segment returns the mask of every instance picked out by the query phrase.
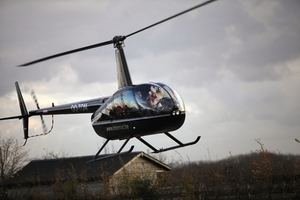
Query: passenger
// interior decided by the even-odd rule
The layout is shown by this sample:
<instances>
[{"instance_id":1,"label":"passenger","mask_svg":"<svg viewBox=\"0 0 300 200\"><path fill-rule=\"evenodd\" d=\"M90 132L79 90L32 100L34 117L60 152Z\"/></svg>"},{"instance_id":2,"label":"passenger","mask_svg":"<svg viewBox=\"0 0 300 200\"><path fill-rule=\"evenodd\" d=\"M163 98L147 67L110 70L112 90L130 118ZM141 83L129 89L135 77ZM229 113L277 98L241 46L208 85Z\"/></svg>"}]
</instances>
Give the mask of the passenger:
<instances>
[{"instance_id":1,"label":"passenger","mask_svg":"<svg viewBox=\"0 0 300 200\"><path fill-rule=\"evenodd\" d=\"M137 91L136 94L137 99L138 99L142 100L142 93L139 91Z\"/></svg>"},{"instance_id":2,"label":"passenger","mask_svg":"<svg viewBox=\"0 0 300 200\"><path fill-rule=\"evenodd\" d=\"M145 100L143 98L141 91L137 91L135 95L136 96L136 100L141 104L144 106L147 106L147 104Z\"/></svg>"}]
</instances>

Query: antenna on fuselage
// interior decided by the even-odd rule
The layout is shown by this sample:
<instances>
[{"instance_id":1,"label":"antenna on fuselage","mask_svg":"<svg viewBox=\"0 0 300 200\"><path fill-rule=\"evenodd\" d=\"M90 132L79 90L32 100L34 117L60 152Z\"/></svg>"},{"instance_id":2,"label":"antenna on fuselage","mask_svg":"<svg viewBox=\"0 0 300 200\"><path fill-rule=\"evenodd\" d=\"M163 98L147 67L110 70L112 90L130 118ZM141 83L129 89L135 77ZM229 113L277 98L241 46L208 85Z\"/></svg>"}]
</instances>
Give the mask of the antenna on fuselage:
<instances>
[{"instance_id":1,"label":"antenna on fuselage","mask_svg":"<svg viewBox=\"0 0 300 200\"><path fill-rule=\"evenodd\" d=\"M96 82L99 89L101 93L102 97L104 97L105 96L98 82Z\"/></svg>"}]
</instances>

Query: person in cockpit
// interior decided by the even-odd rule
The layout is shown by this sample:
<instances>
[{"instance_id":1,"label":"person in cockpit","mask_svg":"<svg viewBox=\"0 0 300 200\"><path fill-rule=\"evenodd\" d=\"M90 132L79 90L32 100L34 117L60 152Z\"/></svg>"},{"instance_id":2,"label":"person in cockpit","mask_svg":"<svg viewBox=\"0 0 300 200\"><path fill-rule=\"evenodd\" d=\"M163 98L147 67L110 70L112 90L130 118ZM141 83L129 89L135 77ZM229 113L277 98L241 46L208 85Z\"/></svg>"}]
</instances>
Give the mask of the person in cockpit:
<instances>
[{"instance_id":1,"label":"person in cockpit","mask_svg":"<svg viewBox=\"0 0 300 200\"><path fill-rule=\"evenodd\" d=\"M147 101L150 108L154 108L160 110L162 109L162 104L159 102L163 97L164 96L162 91L161 88L157 87L151 86L148 95Z\"/></svg>"}]
</instances>

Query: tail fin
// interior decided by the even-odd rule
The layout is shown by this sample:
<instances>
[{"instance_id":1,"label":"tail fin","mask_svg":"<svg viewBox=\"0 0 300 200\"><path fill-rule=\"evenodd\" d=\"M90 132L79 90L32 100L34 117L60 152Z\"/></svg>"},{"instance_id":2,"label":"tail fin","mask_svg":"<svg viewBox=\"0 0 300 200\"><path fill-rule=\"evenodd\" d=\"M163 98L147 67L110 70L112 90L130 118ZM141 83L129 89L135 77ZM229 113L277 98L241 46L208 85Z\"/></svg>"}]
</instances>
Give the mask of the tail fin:
<instances>
[{"instance_id":1,"label":"tail fin","mask_svg":"<svg viewBox=\"0 0 300 200\"><path fill-rule=\"evenodd\" d=\"M24 139L27 140L28 138L28 134L29 118L29 114L28 114L26 106L24 100L22 96L21 90L20 90L18 82L15 82L16 89L18 97L18 99L19 103L22 116L23 123Z\"/></svg>"}]
</instances>

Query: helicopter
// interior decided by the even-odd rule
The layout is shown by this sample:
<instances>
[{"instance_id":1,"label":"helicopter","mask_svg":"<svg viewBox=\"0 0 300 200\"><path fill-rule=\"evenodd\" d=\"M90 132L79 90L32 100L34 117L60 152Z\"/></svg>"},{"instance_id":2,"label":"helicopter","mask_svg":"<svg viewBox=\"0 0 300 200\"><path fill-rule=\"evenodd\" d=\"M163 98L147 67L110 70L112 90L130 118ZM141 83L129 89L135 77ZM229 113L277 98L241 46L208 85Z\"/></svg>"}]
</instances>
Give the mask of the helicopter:
<instances>
[{"instance_id":1,"label":"helicopter","mask_svg":"<svg viewBox=\"0 0 300 200\"><path fill-rule=\"evenodd\" d=\"M110 40L96 44L72 50L46 57L17 66L24 67L58 57L112 44L115 49L115 53L117 69L117 75L118 89L113 95L60 105L53 105L50 107L40 108L35 98L37 109L28 112L18 82L15 83L21 114L22 115L2 118L0 120L19 119L23 120L24 146L29 138L48 134L52 131L53 125L53 116L65 114L83 114L90 113L92 126L97 135L106 139L106 140L92 159L91 162L104 159L113 156L129 153L135 148L132 145L128 151L122 151L127 143L134 137L154 151L152 153L158 153L197 144L202 136L197 136L195 140L187 143L182 142L173 136L170 132L177 130L184 124L186 113L185 106L183 100L177 91L169 85L159 82L144 83L136 85L132 82L124 51L124 43L125 39L147 29L208 4L217 0L209 0L177 14L134 32L124 36L116 36ZM29 135L29 118L33 116L40 116L44 127L43 115L52 115L52 126L49 132L44 131L45 133L37 135ZM143 136L158 134L163 133L178 145L169 147L158 149L144 139ZM115 153L108 155L100 156L100 154L110 140L125 140L119 150Z\"/></svg>"}]
</instances>

